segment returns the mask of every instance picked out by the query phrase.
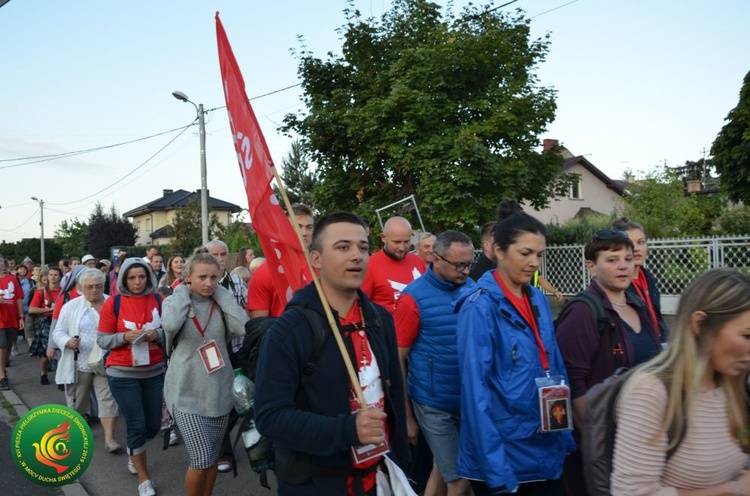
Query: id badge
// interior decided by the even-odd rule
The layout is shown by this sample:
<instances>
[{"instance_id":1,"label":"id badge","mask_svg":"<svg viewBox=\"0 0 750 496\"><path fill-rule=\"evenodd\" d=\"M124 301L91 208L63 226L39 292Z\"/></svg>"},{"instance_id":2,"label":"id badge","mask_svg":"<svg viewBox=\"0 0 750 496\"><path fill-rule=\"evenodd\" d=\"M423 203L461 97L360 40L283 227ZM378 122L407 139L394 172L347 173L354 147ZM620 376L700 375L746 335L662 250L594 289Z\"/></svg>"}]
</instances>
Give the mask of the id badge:
<instances>
[{"instance_id":1,"label":"id badge","mask_svg":"<svg viewBox=\"0 0 750 496\"><path fill-rule=\"evenodd\" d=\"M360 465L373 459L378 458L390 451L387 438L383 442L377 445L372 444L360 446L352 446L351 449L354 463Z\"/></svg>"},{"instance_id":2,"label":"id badge","mask_svg":"<svg viewBox=\"0 0 750 496\"><path fill-rule=\"evenodd\" d=\"M202 361L208 373L210 374L224 367L225 363L215 340L212 340L198 348Z\"/></svg>"},{"instance_id":3,"label":"id badge","mask_svg":"<svg viewBox=\"0 0 750 496\"><path fill-rule=\"evenodd\" d=\"M535 380L538 391L540 414L540 432L554 432L573 429L570 390L562 376L552 376L550 377L536 378Z\"/></svg>"},{"instance_id":4,"label":"id badge","mask_svg":"<svg viewBox=\"0 0 750 496\"><path fill-rule=\"evenodd\" d=\"M132 354L133 366L144 366L150 364L149 342L144 339L139 340L137 339L131 343L131 350ZM145 333L142 335L145 336Z\"/></svg>"}]
</instances>

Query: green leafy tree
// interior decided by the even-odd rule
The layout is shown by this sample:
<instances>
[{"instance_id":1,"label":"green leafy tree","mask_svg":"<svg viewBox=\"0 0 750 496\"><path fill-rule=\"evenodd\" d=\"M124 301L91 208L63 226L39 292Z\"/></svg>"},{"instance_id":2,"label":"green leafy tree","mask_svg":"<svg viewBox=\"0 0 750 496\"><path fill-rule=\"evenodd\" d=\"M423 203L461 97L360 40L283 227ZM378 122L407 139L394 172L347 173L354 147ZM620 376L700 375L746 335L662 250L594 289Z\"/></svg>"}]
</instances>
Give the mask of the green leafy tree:
<instances>
[{"instance_id":1,"label":"green leafy tree","mask_svg":"<svg viewBox=\"0 0 750 496\"><path fill-rule=\"evenodd\" d=\"M190 201L185 208L177 210L170 225L168 235L173 236L173 240L170 245L170 252L175 253L190 254L196 248L202 246L201 212L200 203L197 201ZM223 234L223 227L215 213L211 213L209 217L209 239L221 238Z\"/></svg>"},{"instance_id":2,"label":"green leafy tree","mask_svg":"<svg viewBox=\"0 0 750 496\"><path fill-rule=\"evenodd\" d=\"M55 231L55 240L62 248L63 253L65 257L76 256L80 256L84 254L86 247L86 242L89 231L89 224L76 218L73 221L63 220Z\"/></svg>"},{"instance_id":3,"label":"green leafy tree","mask_svg":"<svg viewBox=\"0 0 750 496\"><path fill-rule=\"evenodd\" d=\"M684 184L675 171L665 167L655 172L649 173L644 180L631 186L632 196L628 197L624 210L625 215L635 221L642 224L650 237L692 236L709 234L710 224L707 220L707 214L701 207L696 196L686 196Z\"/></svg>"},{"instance_id":4,"label":"green leafy tree","mask_svg":"<svg viewBox=\"0 0 750 496\"><path fill-rule=\"evenodd\" d=\"M555 117L554 90L540 86L534 70L545 58L549 45L548 38L530 40L529 22L521 13L511 14L470 4L457 16L450 11L443 15L438 4L423 0L396 0L379 21L364 18L357 10L347 10L341 56L330 54L325 61L302 49L298 71L302 80L304 113L286 115L284 131L297 134L317 165L319 184L314 193L314 203L319 210L350 209L374 221L374 209L414 193L422 206L427 226L438 231L448 227L479 225L493 216L494 208L503 197L512 196L539 208L547 205L549 197L566 192L570 178L558 175L563 160L554 152L538 153L539 135Z\"/></svg>"},{"instance_id":5,"label":"green leafy tree","mask_svg":"<svg viewBox=\"0 0 750 496\"><path fill-rule=\"evenodd\" d=\"M736 202L746 202L750 196L750 71L745 76L740 93L739 102L735 108L729 112L725 120L726 122L713 143L711 150L713 157L713 162L720 177L720 181L723 189L730 199Z\"/></svg>"},{"instance_id":6,"label":"green leafy tree","mask_svg":"<svg viewBox=\"0 0 750 496\"><path fill-rule=\"evenodd\" d=\"M750 235L750 206L746 205L735 205L726 206L716 221L716 227L719 234L724 235Z\"/></svg>"},{"instance_id":7,"label":"green leafy tree","mask_svg":"<svg viewBox=\"0 0 750 496\"><path fill-rule=\"evenodd\" d=\"M241 247L246 246L251 246L255 254L258 256L262 253L257 236L245 222L237 220L229 224L224 231L222 240L227 244L230 252L238 252Z\"/></svg>"},{"instance_id":8,"label":"green leafy tree","mask_svg":"<svg viewBox=\"0 0 750 496\"><path fill-rule=\"evenodd\" d=\"M97 258L109 258L111 246L126 246L133 245L137 236L137 231L133 224L121 216L113 204L109 212L105 213L101 204L97 202L93 211L90 216L88 226L88 234L86 238L86 252L90 253Z\"/></svg>"},{"instance_id":9,"label":"green leafy tree","mask_svg":"<svg viewBox=\"0 0 750 496\"><path fill-rule=\"evenodd\" d=\"M291 148L287 156L282 159L282 169L281 178L291 203L302 203L312 207L314 205L313 200L313 193L317 185L317 177L315 173L310 170L309 163L310 155L299 140L294 140L291 145ZM280 199L279 192L274 184L274 191Z\"/></svg>"}]
</instances>

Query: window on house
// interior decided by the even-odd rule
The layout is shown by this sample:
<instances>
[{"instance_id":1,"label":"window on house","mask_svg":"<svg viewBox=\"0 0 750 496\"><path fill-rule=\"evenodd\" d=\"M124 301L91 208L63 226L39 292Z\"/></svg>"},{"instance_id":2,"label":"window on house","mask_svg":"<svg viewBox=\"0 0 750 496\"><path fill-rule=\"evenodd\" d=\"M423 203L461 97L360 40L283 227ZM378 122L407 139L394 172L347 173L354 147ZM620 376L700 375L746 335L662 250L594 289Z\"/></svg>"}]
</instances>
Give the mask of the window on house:
<instances>
[{"instance_id":1,"label":"window on house","mask_svg":"<svg viewBox=\"0 0 750 496\"><path fill-rule=\"evenodd\" d=\"M136 229L139 234L141 231L141 221L137 221L136 224Z\"/></svg>"},{"instance_id":2,"label":"window on house","mask_svg":"<svg viewBox=\"0 0 750 496\"><path fill-rule=\"evenodd\" d=\"M570 188L570 199L583 199L582 194L581 175L575 175L577 176Z\"/></svg>"}]
</instances>

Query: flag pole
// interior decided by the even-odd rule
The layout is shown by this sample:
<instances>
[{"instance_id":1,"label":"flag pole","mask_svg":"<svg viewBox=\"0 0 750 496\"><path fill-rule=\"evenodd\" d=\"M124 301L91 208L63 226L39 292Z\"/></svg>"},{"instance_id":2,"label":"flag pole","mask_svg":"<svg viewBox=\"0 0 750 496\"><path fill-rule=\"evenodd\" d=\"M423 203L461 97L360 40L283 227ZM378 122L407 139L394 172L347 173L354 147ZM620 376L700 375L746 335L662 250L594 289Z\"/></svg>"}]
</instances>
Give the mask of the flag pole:
<instances>
[{"instance_id":1,"label":"flag pole","mask_svg":"<svg viewBox=\"0 0 750 496\"><path fill-rule=\"evenodd\" d=\"M282 197L295 232L302 247L305 259L313 279L314 284L320 298L327 320L337 344L345 365L355 393L363 410L368 409L360 383L341 335L318 277L311 263L308 250L303 241L303 238L294 212L290 201L275 166L271 163L270 168L274 176L277 187Z\"/></svg>"}]
</instances>

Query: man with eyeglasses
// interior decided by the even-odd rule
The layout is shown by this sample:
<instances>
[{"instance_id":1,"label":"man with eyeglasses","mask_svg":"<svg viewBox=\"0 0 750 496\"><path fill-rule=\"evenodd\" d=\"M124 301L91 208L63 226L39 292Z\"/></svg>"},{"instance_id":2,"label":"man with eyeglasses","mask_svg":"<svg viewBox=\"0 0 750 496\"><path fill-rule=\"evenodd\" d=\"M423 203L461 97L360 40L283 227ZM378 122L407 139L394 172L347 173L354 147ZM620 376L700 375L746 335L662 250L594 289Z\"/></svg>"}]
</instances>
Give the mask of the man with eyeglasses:
<instances>
[{"instance_id":1,"label":"man with eyeglasses","mask_svg":"<svg viewBox=\"0 0 750 496\"><path fill-rule=\"evenodd\" d=\"M456 476L456 464L459 442L460 408L460 383L456 335L457 315L453 311L453 303L467 291L472 291L476 285L468 276L474 253L472 240L461 232L450 230L444 232L437 237L433 246L434 259L422 277L408 284L397 301L394 318L396 326L399 355L406 388L407 430L411 444L416 443L420 425L434 458L431 482L445 480L448 496L463 496L471 494L469 482Z\"/></svg>"},{"instance_id":2,"label":"man with eyeglasses","mask_svg":"<svg viewBox=\"0 0 750 496\"><path fill-rule=\"evenodd\" d=\"M416 255L409 252L411 244L412 232L411 226L408 220L402 217L392 217L386 221L381 238L383 242L383 249L371 256L368 269L361 289L374 302L381 305L393 315L395 308L395 304L404 288L411 282L421 276L426 271L426 264Z\"/></svg>"}]
</instances>

